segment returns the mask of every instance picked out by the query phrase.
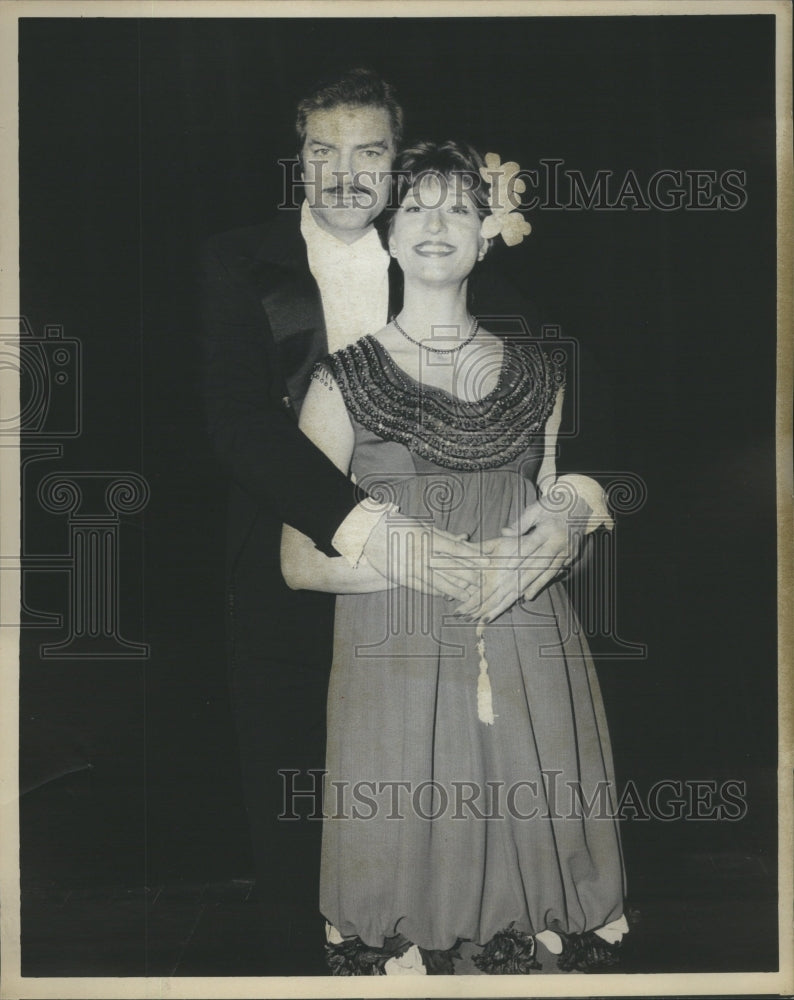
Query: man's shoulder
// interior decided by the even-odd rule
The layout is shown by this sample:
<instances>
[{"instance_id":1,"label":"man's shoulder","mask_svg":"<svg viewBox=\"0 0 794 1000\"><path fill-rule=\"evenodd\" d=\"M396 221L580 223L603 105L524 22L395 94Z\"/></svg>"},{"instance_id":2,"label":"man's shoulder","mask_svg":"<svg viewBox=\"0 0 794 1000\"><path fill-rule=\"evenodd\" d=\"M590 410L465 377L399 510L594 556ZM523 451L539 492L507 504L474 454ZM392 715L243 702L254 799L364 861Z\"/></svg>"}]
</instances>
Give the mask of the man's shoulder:
<instances>
[{"instance_id":1,"label":"man's shoulder","mask_svg":"<svg viewBox=\"0 0 794 1000\"><path fill-rule=\"evenodd\" d=\"M302 239L300 232L300 214L293 210L284 210L263 223L236 228L209 236L202 245L204 253L214 256L227 263L233 263L237 261L281 261L292 248L294 244Z\"/></svg>"}]
</instances>

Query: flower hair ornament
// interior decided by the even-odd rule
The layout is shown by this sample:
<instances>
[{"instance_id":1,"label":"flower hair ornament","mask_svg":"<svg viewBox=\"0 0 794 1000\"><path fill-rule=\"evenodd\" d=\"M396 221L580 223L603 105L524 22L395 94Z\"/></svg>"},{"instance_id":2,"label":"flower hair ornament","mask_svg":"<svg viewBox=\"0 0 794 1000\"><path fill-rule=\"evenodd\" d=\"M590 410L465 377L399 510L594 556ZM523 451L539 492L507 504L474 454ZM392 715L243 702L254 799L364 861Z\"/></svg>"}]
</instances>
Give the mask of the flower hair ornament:
<instances>
[{"instance_id":1,"label":"flower hair ornament","mask_svg":"<svg viewBox=\"0 0 794 1000\"><path fill-rule=\"evenodd\" d=\"M525 192L526 186L523 180L518 176L520 169L516 162L512 161L501 164L499 154L487 153L485 157L486 166L479 168L480 176L490 185L489 206L491 213L482 220L481 235L488 240L501 234L506 246L518 245L531 231L531 225L524 218L518 208L520 201L519 195Z\"/></svg>"}]
</instances>

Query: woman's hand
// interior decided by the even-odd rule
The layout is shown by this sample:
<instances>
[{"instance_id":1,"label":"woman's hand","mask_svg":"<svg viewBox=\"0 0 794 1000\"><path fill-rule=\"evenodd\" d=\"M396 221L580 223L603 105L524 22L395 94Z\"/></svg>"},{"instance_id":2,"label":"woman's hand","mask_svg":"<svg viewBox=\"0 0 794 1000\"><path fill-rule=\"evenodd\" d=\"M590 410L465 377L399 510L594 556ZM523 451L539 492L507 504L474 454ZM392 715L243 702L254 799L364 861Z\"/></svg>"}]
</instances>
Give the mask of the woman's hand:
<instances>
[{"instance_id":1,"label":"woman's hand","mask_svg":"<svg viewBox=\"0 0 794 1000\"><path fill-rule=\"evenodd\" d=\"M521 598L532 600L575 561L581 549L583 530L577 521L575 527L570 523L567 511L551 511L539 501L525 510L518 522L504 529L502 537L484 541L480 547L484 557L480 574L480 585L455 611L456 615L487 623L496 619Z\"/></svg>"}]
</instances>

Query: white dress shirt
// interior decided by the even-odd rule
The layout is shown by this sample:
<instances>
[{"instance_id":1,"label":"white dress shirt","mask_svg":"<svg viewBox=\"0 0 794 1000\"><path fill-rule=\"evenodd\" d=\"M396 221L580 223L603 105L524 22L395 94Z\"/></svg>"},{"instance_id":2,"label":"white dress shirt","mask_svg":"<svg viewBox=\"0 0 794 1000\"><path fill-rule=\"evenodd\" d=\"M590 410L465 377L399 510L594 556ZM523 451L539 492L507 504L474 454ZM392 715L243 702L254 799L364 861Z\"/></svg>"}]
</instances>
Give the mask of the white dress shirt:
<instances>
[{"instance_id":1,"label":"white dress shirt","mask_svg":"<svg viewBox=\"0 0 794 1000\"><path fill-rule=\"evenodd\" d=\"M350 245L333 236L318 224L308 204L305 200L301 208L300 230L306 245L309 268L319 287L325 321L328 350L332 353L349 345L365 335L380 330L387 323L389 294L388 271L390 258L374 228ZM385 512L396 508L388 504L377 504L370 500L363 504L357 505L339 527L332 540L333 547L353 566L357 565L370 534Z\"/></svg>"},{"instance_id":2,"label":"white dress shirt","mask_svg":"<svg viewBox=\"0 0 794 1000\"><path fill-rule=\"evenodd\" d=\"M387 323L389 290L388 281L389 254L382 245L377 232L373 229L352 244L346 244L319 226L305 200L301 209L301 232L306 243L309 266L320 290L326 326L328 349L332 353L351 344L365 335L379 330Z\"/></svg>"}]
</instances>

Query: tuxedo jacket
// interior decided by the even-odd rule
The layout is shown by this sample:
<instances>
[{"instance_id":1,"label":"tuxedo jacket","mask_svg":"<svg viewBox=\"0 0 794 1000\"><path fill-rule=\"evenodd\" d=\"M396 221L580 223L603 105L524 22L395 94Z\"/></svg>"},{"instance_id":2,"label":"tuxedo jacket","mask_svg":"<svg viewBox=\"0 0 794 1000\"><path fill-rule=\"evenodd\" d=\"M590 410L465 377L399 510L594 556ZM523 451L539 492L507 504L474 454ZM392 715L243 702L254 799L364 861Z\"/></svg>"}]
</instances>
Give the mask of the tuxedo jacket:
<instances>
[{"instance_id":1,"label":"tuxedo jacket","mask_svg":"<svg viewBox=\"0 0 794 1000\"><path fill-rule=\"evenodd\" d=\"M264 647L281 659L317 659L330 627L332 600L331 595L289 592L280 573L280 527L285 521L310 537L326 553L333 554L331 541L339 525L359 500L353 485L298 429L298 418L314 365L328 352L320 292L310 271L298 211L280 213L270 224L240 229L211 238L204 246L201 261L201 313L203 340L203 378L209 433L213 447L230 480L226 557L228 597L235 641L251 649Z\"/></svg>"},{"instance_id":2,"label":"tuxedo jacket","mask_svg":"<svg viewBox=\"0 0 794 1000\"><path fill-rule=\"evenodd\" d=\"M212 444L232 480L230 531L228 538L228 569L233 577L234 563L254 522L260 515L291 524L329 552L335 530L357 502L351 482L301 433L296 424L314 365L328 352L320 292L310 271L298 212L283 212L269 225L245 228L211 238L204 247L202 262L202 312L204 343L204 386Z\"/></svg>"}]
</instances>

